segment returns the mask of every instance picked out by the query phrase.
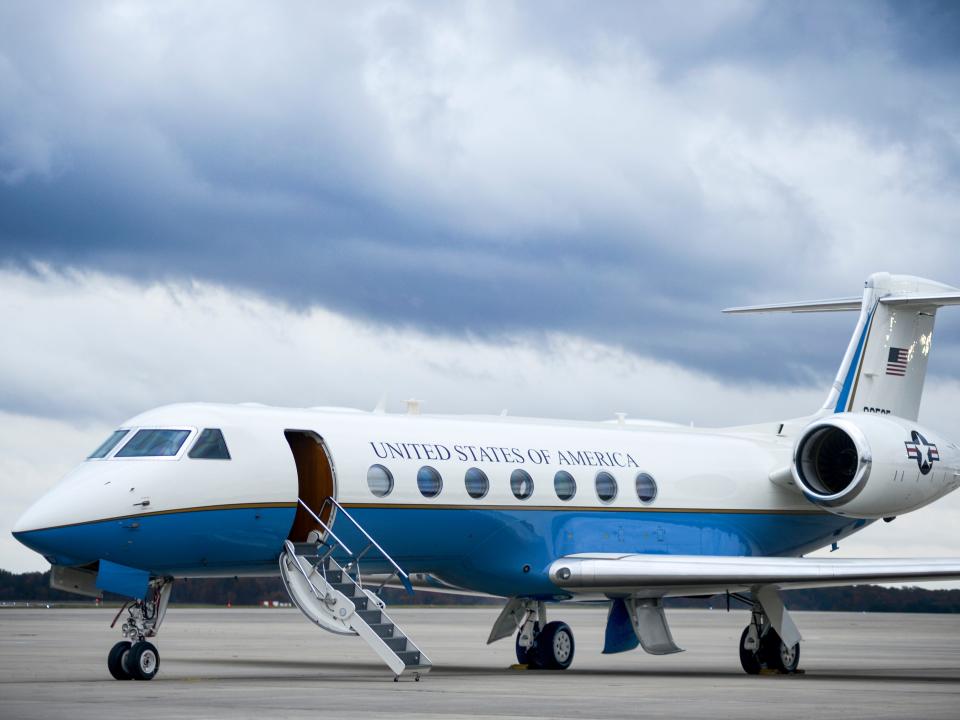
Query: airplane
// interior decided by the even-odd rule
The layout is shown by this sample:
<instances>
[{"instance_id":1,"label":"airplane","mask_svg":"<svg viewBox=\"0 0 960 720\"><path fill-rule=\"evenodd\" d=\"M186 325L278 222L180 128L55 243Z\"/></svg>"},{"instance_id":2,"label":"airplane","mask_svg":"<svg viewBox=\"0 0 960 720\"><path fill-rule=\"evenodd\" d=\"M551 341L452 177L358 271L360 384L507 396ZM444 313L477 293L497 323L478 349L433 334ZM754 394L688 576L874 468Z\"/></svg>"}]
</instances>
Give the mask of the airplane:
<instances>
[{"instance_id":1,"label":"airplane","mask_svg":"<svg viewBox=\"0 0 960 720\"><path fill-rule=\"evenodd\" d=\"M937 308L960 303L960 289L914 276L874 273L859 297L734 308L729 313L859 311L858 321L824 405L810 416L713 430L625 418L580 422L496 416L430 416L411 401L403 414L338 408L291 409L250 404L176 404L149 410L120 425L92 454L23 514L12 531L15 538L51 562L51 586L93 597L108 591L129 599L117 616L123 637L108 653L108 671L117 680L152 680L161 658L154 643L176 578L280 575L294 604L319 628L364 639L395 675L418 679L433 666L427 654L391 619L381 595L384 586L486 594L505 599L487 643L514 636L518 663L544 670L567 669L576 648L569 625L546 615L565 602L606 603L605 654L640 648L654 655L678 652L664 609L664 598L723 595L752 609L737 650L747 674L798 671L801 635L779 591L874 582L934 581L960 578L960 559L840 559L808 556L882 519L887 521L933 502L960 486L960 446L917 421Z\"/></svg>"}]
</instances>

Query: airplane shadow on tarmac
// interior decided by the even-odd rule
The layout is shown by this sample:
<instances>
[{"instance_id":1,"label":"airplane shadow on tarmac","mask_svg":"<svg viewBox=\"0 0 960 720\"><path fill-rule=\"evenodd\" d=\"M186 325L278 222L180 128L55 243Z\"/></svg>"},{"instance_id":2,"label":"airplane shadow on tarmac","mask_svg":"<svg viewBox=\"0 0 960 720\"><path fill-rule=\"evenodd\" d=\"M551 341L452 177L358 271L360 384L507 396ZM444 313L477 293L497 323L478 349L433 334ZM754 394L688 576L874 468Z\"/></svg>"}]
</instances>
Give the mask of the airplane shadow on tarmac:
<instances>
[{"instance_id":1,"label":"airplane shadow on tarmac","mask_svg":"<svg viewBox=\"0 0 960 720\"><path fill-rule=\"evenodd\" d=\"M649 678L699 680L748 680L747 676L738 669L726 671L639 669L610 670L606 669L570 669L562 672L550 671L529 671L506 667L444 665L434 667L424 680L458 677L484 677L529 675L530 679L539 678L546 680L580 677L613 678ZM192 658L184 662L195 665L247 668L261 667L267 670L286 670L301 671L299 677L323 680L328 672L330 680L367 682L392 679L390 672L381 665L373 663L345 665L341 662L242 659L238 658ZM833 671L826 669L790 675L772 675L752 678L756 682L852 681L874 683L960 683L960 676L936 674L936 668L930 668L928 673L915 668L908 673L892 674L887 667L883 672L852 672L847 669ZM257 677L244 673L233 677L219 674L209 680L291 680L290 676L276 677L272 675ZM168 664L165 677L170 680L177 679L178 672ZM192 675L191 680L209 679Z\"/></svg>"}]
</instances>

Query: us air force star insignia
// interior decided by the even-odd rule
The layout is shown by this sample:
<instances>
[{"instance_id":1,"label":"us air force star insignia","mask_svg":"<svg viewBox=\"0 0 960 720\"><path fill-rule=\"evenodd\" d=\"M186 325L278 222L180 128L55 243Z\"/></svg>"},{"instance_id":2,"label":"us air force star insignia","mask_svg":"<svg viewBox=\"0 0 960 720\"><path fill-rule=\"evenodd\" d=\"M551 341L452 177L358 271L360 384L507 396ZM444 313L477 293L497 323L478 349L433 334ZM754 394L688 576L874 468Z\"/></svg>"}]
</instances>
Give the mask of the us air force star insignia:
<instances>
[{"instance_id":1,"label":"us air force star insignia","mask_svg":"<svg viewBox=\"0 0 960 720\"><path fill-rule=\"evenodd\" d=\"M905 445L908 458L916 459L921 474L928 474L930 471L934 462L940 459L937 446L928 442L925 437L916 431L911 431L911 441L906 441Z\"/></svg>"}]
</instances>

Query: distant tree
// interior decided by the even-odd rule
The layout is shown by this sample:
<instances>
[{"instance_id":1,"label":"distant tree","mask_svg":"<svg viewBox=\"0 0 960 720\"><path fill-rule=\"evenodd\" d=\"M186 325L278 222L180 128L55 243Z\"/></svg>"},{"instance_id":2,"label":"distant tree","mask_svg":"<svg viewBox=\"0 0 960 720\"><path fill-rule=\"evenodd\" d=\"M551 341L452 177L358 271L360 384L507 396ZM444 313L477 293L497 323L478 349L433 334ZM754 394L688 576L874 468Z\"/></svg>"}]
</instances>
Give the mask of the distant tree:
<instances>
[{"instance_id":1,"label":"distant tree","mask_svg":"<svg viewBox=\"0 0 960 720\"><path fill-rule=\"evenodd\" d=\"M794 610L941 613L960 613L960 590L930 590L918 587L890 588L872 585L789 591L784 593L785 603ZM279 576L259 578L182 579L174 584L171 597L172 604L251 606L273 601L290 602ZM83 602L85 597L51 589L49 585L50 571L16 574L0 569L0 602ZM501 604L501 600L487 598L424 592L418 592L412 597L401 589L386 588L383 596L388 604L459 606ZM705 598L671 598L666 601L667 607L725 607L726 599L723 594ZM106 594L105 601L123 601L122 597Z\"/></svg>"}]
</instances>

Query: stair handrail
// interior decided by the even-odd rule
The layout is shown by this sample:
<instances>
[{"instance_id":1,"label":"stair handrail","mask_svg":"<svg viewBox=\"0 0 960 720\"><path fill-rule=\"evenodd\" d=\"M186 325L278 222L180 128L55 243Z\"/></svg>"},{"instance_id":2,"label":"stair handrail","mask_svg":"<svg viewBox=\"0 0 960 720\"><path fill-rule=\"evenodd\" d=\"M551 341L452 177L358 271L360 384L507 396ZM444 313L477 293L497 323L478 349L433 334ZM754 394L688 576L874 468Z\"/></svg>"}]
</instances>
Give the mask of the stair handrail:
<instances>
[{"instance_id":1,"label":"stair handrail","mask_svg":"<svg viewBox=\"0 0 960 720\"><path fill-rule=\"evenodd\" d=\"M298 502L314 519L337 543L348 555L353 556L353 552L349 548L317 514L300 498L298 498Z\"/></svg>"},{"instance_id":2,"label":"stair handrail","mask_svg":"<svg viewBox=\"0 0 960 720\"><path fill-rule=\"evenodd\" d=\"M360 524L334 497L328 496L321 507L321 512L328 502L334 505L344 516L350 520L353 524L369 542L373 546L379 551L382 555L395 569L405 587L410 587L409 576Z\"/></svg>"}]
</instances>

